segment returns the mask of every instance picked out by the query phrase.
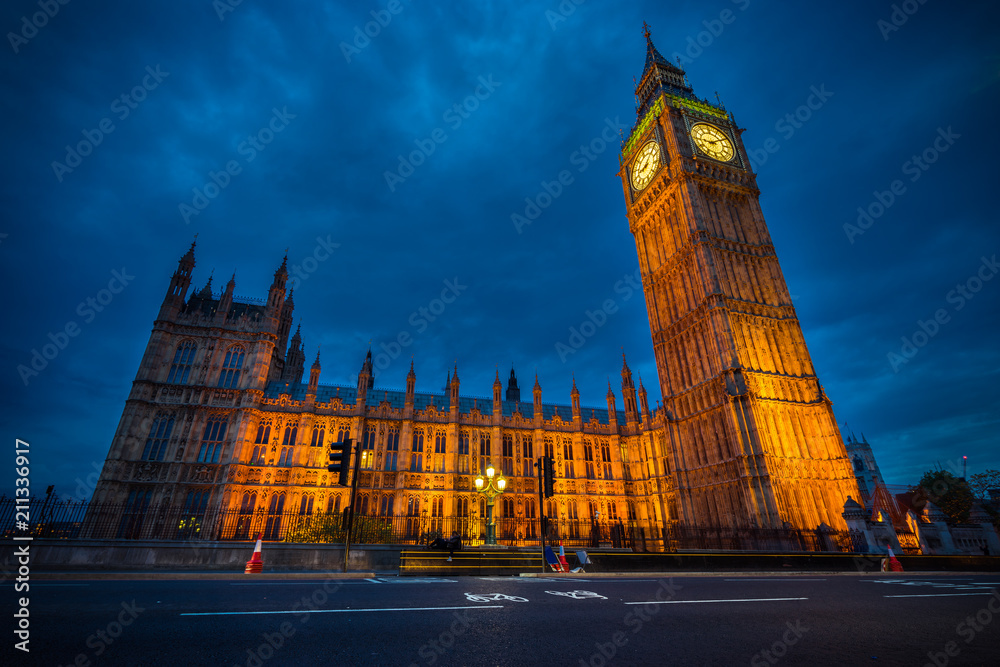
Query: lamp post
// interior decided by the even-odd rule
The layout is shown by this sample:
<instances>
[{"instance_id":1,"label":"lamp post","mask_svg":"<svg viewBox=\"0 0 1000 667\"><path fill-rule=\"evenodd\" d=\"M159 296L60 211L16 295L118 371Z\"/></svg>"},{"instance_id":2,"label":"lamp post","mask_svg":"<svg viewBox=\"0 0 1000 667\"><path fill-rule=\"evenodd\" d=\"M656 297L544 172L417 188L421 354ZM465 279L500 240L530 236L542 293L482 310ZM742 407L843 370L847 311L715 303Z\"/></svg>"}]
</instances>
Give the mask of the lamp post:
<instances>
[{"instance_id":1,"label":"lamp post","mask_svg":"<svg viewBox=\"0 0 1000 667\"><path fill-rule=\"evenodd\" d=\"M483 494L487 500L487 521L485 546L496 546L495 523L493 510L495 497L504 492L507 481L501 474L496 474L495 467L491 464L487 466L485 479L481 474L475 478L475 485L477 493Z\"/></svg>"}]
</instances>

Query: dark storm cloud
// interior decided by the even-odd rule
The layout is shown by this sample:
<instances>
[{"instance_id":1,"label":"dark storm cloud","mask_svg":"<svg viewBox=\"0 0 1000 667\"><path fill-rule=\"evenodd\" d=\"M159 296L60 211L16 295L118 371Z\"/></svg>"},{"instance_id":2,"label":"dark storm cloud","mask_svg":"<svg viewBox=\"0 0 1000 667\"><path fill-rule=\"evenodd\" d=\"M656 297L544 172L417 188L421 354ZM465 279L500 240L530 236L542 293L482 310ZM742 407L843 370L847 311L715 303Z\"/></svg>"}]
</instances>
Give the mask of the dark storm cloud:
<instances>
[{"instance_id":1,"label":"dark storm cloud","mask_svg":"<svg viewBox=\"0 0 1000 667\"><path fill-rule=\"evenodd\" d=\"M368 345L389 351L404 332L412 339L380 374L377 386L401 387L412 356L421 390L439 391L457 360L464 394L489 396L496 371L505 379L513 363L526 390L537 372L546 401L567 403L574 373L585 405L604 406L608 380L618 390L622 349L656 401L659 396L644 302L621 282L638 267L617 175L617 126L627 133L635 119L632 78L640 75L645 51L640 26L647 19L661 53L681 55L695 92L713 101L717 89L755 154L763 209L816 367L839 418L869 438L890 481L909 483L930 466L968 454L973 468L1000 467L996 451L996 332L1000 280L987 283L959 311L947 296L1000 248L990 191L995 184L996 8L970 2L960 9L928 2L885 40L876 21L890 17L891 3L846 3L799 9L766 2L655 3L623 8L588 1L561 15L559 3L457 3L451 8L404 1L368 41L358 38L383 2L274 5L246 0L220 16L213 2L67 4L25 43L1 56L4 119L2 263L9 315L0 357L5 374L3 434L30 440L41 454L33 474L69 494L105 456L170 274L197 232L196 286L221 288L235 270L237 295L262 297L284 253L299 271L294 300L309 360L321 346L324 383L351 383ZM909 361L893 369L887 357L942 307L951 317ZM80 330L26 387L16 369L72 322ZM897 179L906 189L851 243L845 229ZM105 120L115 126L71 172L54 173L53 165ZM959 136L914 182L903 166L949 128ZM520 234L511 220L552 188L564 171L573 178ZM17 33L38 4L18 1L0 13L0 28ZM135 277L98 311L88 305L122 269ZM583 321L604 321L576 352L558 353ZM446 289L448 280L463 286L434 322L421 314ZM180 205L193 206L214 178L220 192L186 221ZM816 90L830 91L804 121L789 122ZM331 252L309 272L303 262L322 246ZM401 168L416 150L423 163Z\"/></svg>"}]
</instances>

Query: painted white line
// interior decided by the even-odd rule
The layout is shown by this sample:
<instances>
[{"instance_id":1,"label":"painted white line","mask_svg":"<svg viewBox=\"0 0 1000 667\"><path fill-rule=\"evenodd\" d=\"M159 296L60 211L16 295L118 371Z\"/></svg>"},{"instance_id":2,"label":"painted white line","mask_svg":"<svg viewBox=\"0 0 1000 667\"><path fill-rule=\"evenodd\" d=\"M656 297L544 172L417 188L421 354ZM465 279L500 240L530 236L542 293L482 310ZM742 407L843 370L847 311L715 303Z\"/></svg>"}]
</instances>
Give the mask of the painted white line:
<instances>
[{"instance_id":1,"label":"painted white line","mask_svg":"<svg viewBox=\"0 0 1000 667\"><path fill-rule=\"evenodd\" d=\"M369 578L364 580L372 583L379 584L385 583L376 579Z\"/></svg>"},{"instance_id":2,"label":"painted white line","mask_svg":"<svg viewBox=\"0 0 1000 667\"><path fill-rule=\"evenodd\" d=\"M812 581L828 581L824 578L806 578L789 577L785 578L741 578L723 579L727 582L742 582L746 581L765 582L789 582Z\"/></svg>"},{"instance_id":3,"label":"painted white line","mask_svg":"<svg viewBox=\"0 0 1000 667\"><path fill-rule=\"evenodd\" d=\"M984 591L979 593L955 593L933 594L922 594L900 595L885 595L884 598L911 598L934 597L970 596L983 595L992 595L993 591Z\"/></svg>"},{"instance_id":4,"label":"painted white line","mask_svg":"<svg viewBox=\"0 0 1000 667\"><path fill-rule=\"evenodd\" d=\"M810 598L802 597L791 597L787 598L774 598L752 599L717 599L703 600L657 601L635 602L627 602L623 604L630 605L653 604L681 604L704 603L720 603L743 602L789 601L790 600L807 600Z\"/></svg>"},{"instance_id":5,"label":"painted white line","mask_svg":"<svg viewBox=\"0 0 1000 667\"><path fill-rule=\"evenodd\" d=\"M348 613L381 612L420 611L478 609L503 608L503 605L476 605L474 606L456 606L413 608L375 608L319 610L313 609L258 611L226 612L211 612L181 613L180 616L209 616L232 615L256 615L279 614L306 614L329 613Z\"/></svg>"}]
</instances>

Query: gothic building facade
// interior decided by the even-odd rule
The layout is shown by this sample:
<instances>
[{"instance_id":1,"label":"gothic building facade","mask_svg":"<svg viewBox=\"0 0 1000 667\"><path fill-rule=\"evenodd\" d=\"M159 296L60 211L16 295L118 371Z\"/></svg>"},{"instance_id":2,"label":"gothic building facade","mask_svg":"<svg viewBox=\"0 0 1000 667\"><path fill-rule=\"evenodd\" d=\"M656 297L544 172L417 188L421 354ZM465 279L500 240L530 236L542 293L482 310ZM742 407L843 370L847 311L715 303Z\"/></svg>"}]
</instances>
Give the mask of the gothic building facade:
<instances>
[{"instance_id":1,"label":"gothic building facade","mask_svg":"<svg viewBox=\"0 0 1000 667\"><path fill-rule=\"evenodd\" d=\"M629 224L636 243L664 407L651 413L642 383L637 390L623 359L619 407L610 385L605 407L582 408L574 381L567 404L546 403L536 376L530 400L522 401L513 369L505 392L497 373L491 400L462 396L457 366L442 394L417 392L412 363L404 392L374 387L371 353L363 362L356 386L321 386L318 354L305 382L305 354L299 331L292 334L293 297L286 292L287 270L281 263L264 302L234 297L234 279L218 294L208 285L191 292L195 245L181 259L159 311L93 500L133 507L172 504L202 515L207 510L266 514L335 512L346 507L348 490L335 485L326 469L328 444L351 437L361 446L358 511L364 515L427 517L431 524L446 517L482 517L485 513L472 481L491 462L511 481L497 505L497 516L534 520L541 512L558 521L622 520L662 527L672 524L758 528L845 528L841 512L848 495L858 498L858 488L827 397L818 381L758 203L759 192L732 114L694 95L683 71L664 60L647 35L647 61L637 89L638 119L620 152L621 175ZM539 507L533 459L544 454L556 458L556 496ZM123 532L142 532L123 518Z\"/></svg>"},{"instance_id":2,"label":"gothic building facade","mask_svg":"<svg viewBox=\"0 0 1000 667\"><path fill-rule=\"evenodd\" d=\"M491 400L462 397L457 366L448 376L446 394L418 393L412 362L404 392L375 388L371 353L364 359L356 386L319 385L321 368L318 354L304 383L304 350L299 330L289 337L294 304L285 287L288 275L284 261L277 271L265 302L234 297L235 277L216 295L209 284L188 296L195 260L193 243L172 277L94 495L94 501L126 508L118 534L138 538L155 525L137 518L141 508L175 505L183 516L310 514L341 511L348 503L348 489L336 485L327 471L329 444L352 437L360 448L358 514L421 518L423 529L444 528L444 518L483 518L486 511L471 482L490 462L508 478L508 488L495 507L498 518L519 518L519 537L533 537L540 512L534 459L544 454L555 457L558 497L547 501L546 516L564 520L570 532L591 521L663 521L665 509L653 505L647 460L658 426L641 383L637 391L625 359L621 371L622 410L609 386L606 408L582 408L574 381L567 404L544 403L537 376L529 400L522 402L513 368L505 392L497 374ZM279 538L278 521L262 524L266 537ZM229 522L234 534L248 523Z\"/></svg>"}]
</instances>

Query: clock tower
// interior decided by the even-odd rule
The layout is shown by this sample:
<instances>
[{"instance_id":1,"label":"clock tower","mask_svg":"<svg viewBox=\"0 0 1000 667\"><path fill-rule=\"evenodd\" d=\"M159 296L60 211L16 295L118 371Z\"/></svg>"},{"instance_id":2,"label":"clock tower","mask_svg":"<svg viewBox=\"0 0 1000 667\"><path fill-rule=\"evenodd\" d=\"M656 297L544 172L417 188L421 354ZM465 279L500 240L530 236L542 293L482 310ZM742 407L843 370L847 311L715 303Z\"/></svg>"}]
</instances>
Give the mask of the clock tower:
<instances>
[{"instance_id":1,"label":"clock tower","mask_svg":"<svg viewBox=\"0 0 1000 667\"><path fill-rule=\"evenodd\" d=\"M691 526L714 526L816 529L822 522L833 528L846 529L841 513L847 495L858 498L857 486L829 401L817 379L759 203L759 192L734 117L720 105L696 98L683 70L667 61L655 48L646 27L647 50L644 71L636 89L638 118L621 151L620 170L630 229L635 237L667 425L660 452L660 474L673 478L666 518Z\"/></svg>"}]
</instances>

